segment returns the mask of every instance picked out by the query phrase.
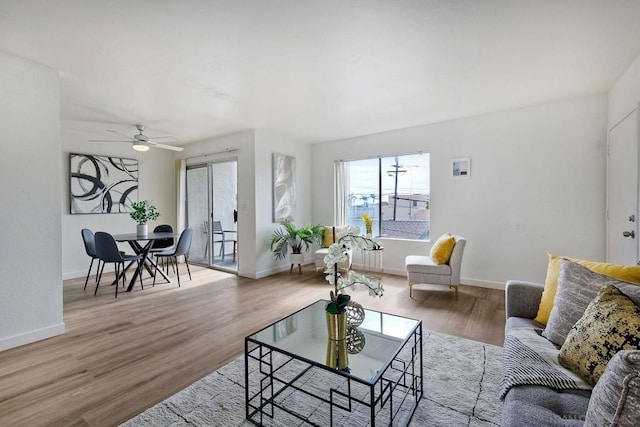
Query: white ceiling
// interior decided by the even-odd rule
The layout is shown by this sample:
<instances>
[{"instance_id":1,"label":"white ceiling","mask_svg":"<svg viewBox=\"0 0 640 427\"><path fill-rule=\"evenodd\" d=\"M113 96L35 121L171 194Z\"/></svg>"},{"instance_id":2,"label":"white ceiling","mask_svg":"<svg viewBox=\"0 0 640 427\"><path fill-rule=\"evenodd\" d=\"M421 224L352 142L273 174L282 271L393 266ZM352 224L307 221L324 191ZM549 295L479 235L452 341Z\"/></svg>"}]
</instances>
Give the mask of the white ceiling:
<instances>
[{"instance_id":1,"label":"white ceiling","mask_svg":"<svg viewBox=\"0 0 640 427\"><path fill-rule=\"evenodd\" d=\"M416 0L412 1L284 0L237 0L219 1L189 0L0 0L0 50L53 67L60 72L63 128L90 138L112 137L107 128L133 135L133 123L145 123L148 136L172 134L182 143L253 128L264 128L282 132L301 142L319 142L452 119L607 91L640 53L640 0Z\"/></svg>"}]
</instances>

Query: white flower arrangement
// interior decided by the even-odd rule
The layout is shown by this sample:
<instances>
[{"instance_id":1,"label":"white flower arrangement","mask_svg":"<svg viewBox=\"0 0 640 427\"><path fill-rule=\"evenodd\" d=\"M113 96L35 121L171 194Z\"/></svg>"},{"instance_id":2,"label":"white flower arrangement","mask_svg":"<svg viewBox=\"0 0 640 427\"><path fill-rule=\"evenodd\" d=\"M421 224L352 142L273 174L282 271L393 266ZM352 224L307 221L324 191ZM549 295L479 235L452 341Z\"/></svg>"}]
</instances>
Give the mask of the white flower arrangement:
<instances>
[{"instance_id":1,"label":"white flower arrangement","mask_svg":"<svg viewBox=\"0 0 640 427\"><path fill-rule=\"evenodd\" d=\"M334 286L334 290L330 292L331 301L327 306L327 311L331 313L340 313L344 311L347 304L350 300L350 297L344 293L345 289L354 286L363 285L368 288L370 296L375 296L382 297L384 289L380 280L375 280L363 274L353 271L349 271L347 275L343 275L338 268L338 264L347 261L348 257L347 253L350 248L358 248L379 249L380 245L371 239L359 235L360 231L358 227L353 227L345 234L338 238L338 242L333 244L328 248L328 252L324 259L326 279L329 283Z\"/></svg>"}]
</instances>

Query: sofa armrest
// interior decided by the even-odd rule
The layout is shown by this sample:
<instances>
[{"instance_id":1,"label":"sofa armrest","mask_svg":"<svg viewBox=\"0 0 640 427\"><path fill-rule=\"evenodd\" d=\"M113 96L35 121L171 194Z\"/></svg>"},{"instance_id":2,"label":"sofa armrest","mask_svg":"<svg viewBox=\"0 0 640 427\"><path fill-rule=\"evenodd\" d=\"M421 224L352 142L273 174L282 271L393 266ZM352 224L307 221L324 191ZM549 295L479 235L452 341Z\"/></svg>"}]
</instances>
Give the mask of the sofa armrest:
<instances>
[{"instance_id":1,"label":"sofa armrest","mask_svg":"<svg viewBox=\"0 0 640 427\"><path fill-rule=\"evenodd\" d=\"M510 280L506 282L505 293L505 303L506 317L520 317L532 319L536 317L544 288L544 284L515 280Z\"/></svg>"}]
</instances>

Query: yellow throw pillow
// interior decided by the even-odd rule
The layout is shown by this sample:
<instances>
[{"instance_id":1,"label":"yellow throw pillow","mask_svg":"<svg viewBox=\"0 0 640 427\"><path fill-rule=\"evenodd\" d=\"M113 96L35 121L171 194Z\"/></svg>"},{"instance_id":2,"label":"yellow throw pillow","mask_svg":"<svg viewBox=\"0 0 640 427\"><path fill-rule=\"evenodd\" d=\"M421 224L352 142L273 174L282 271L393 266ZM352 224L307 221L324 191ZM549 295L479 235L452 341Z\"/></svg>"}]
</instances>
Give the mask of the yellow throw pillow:
<instances>
[{"instance_id":1,"label":"yellow throw pillow","mask_svg":"<svg viewBox=\"0 0 640 427\"><path fill-rule=\"evenodd\" d=\"M337 241L342 235L346 234L348 230L348 226L324 226L324 231L322 243L322 247L327 248ZM334 231L335 233L335 241L334 238Z\"/></svg>"},{"instance_id":2,"label":"yellow throw pillow","mask_svg":"<svg viewBox=\"0 0 640 427\"><path fill-rule=\"evenodd\" d=\"M324 232L323 236L322 247L327 248L332 244L334 243L333 238L333 228L335 227L329 226L324 226Z\"/></svg>"},{"instance_id":3,"label":"yellow throw pillow","mask_svg":"<svg viewBox=\"0 0 640 427\"><path fill-rule=\"evenodd\" d=\"M558 277L560 268L560 261L564 258L581 265L584 266L594 272L620 280L636 284L640 284L640 266L630 265L622 265L598 262L576 259L568 257L558 256L548 253L549 260L546 278L544 288L537 315L534 320L545 326L548 322L557 290Z\"/></svg>"},{"instance_id":4,"label":"yellow throw pillow","mask_svg":"<svg viewBox=\"0 0 640 427\"><path fill-rule=\"evenodd\" d=\"M433 245L430 252L430 256L433 261L437 264L446 264L448 263L454 248L456 242L454 236L448 233L446 233L439 238Z\"/></svg>"},{"instance_id":5,"label":"yellow throw pillow","mask_svg":"<svg viewBox=\"0 0 640 427\"><path fill-rule=\"evenodd\" d=\"M600 377L604 372L609 361L619 350L640 350L640 308L629 298L613 285L605 285L599 292L597 297L590 303L581 319L579 319L570 331L558 355L558 360L562 366L571 370L590 384L595 385Z\"/></svg>"}]
</instances>

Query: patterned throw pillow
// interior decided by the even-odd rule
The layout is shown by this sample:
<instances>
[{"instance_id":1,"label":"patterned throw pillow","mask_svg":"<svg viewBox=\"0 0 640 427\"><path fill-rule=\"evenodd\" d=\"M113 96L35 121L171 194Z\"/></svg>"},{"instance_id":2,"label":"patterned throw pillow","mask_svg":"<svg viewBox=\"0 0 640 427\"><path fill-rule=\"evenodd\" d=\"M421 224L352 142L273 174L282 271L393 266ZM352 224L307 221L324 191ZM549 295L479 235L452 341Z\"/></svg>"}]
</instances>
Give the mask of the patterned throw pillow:
<instances>
[{"instance_id":1,"label":"patterned throw pillow","mask_svg":"<svg viewBox=\"0 0 640 427\"><path fill-rule=\"evenodd\" d=\"M542 335L558 346L562 346L570 330L582 316L590 302L596 297L599 290L606 285L625 286L629 283L596 273L583 266L563 258L560 265L560 271L558 279L558 287L549 319L545 329Z\"/></svg>"},{"instance_id":2,"label":"patterned throw pillow","mask_svg":"<svg viewBox=\"0 0 640 427\"><path fill-rule=\"evenodd\" d=\"M582 317L571 330L558 355L558 359L561 365L574 372L590 384L595 385L600 377L604 372L608 362L619 350L640 350L640 308L629 298L614 286L606 285L599 292L595 300L590 303Z\"/></svg>"},{"instance_id":3,"label":"patterned throw pillow","mask_svg":"<svg viewBox=\"0 0 640 427\"><path fill-rule=\"evenodd\" d=\"M640 351L621 350L610 361L604 373L594 388L588 406L584 427L617 426L632 426L637 425L640 414Z\"/></svg>"},{"instance_id":4,"label":"patterned throw pillow","mask_svg":"<svg viewBox=\"0 0 640 427\"><path fill-rule=\"evenodd\" d=\"M541 299L537 315L534 320L543 325L547 324L553 306L556 293L561 260L565 258L576 263L584 266L597 273L602 274L620 280L637 284L640 284L640 265L622 265L577 259L568 257L559 256L549 253L547 253L549 259L543 293Z\"/></svg>"}]
</instances>

